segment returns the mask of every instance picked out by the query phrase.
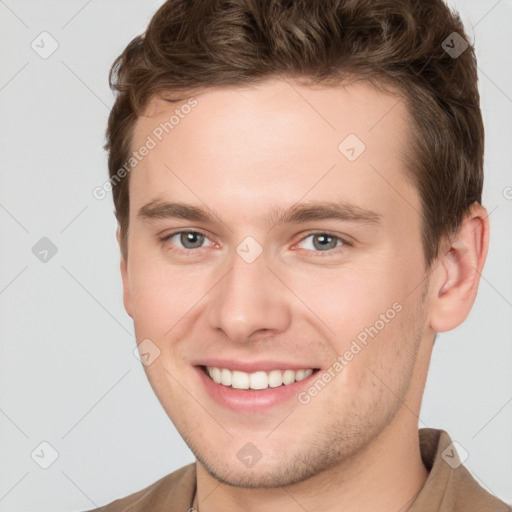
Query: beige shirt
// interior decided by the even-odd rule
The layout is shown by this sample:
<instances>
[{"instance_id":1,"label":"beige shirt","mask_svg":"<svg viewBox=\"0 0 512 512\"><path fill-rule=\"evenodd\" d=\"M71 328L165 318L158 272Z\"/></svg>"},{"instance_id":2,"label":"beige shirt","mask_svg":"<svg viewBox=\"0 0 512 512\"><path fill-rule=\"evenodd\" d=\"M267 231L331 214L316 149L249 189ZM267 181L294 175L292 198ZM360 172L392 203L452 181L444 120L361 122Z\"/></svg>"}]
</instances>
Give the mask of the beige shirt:
<instances>
[{"instance_id":1,"label":"beige shirt","mask_svg":"<svg viewBox=\"0 0 512 512\"><path fill-rule=\"evenodd\" d=\"M457 453L452 448L448 448L452 441L446 431L433 429L419 429L419 435L422 460L429 473L427 481L409 509L410 512L512 512L512 507L494 497L479 485L463 465L459 465ZM148 487L127 497L115 501L103 507L96 509L96 512L191 512L196 486L195 463L186 466L164 477Z\"/></svg>"}]
</instances>

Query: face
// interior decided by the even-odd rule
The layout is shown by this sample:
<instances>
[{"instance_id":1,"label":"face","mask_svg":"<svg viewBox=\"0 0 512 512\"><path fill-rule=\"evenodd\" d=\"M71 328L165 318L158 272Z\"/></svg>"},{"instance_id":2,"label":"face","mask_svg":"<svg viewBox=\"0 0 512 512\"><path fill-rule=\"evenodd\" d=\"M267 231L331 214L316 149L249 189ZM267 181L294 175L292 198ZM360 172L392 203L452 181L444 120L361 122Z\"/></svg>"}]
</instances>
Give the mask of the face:
<instances>
[{"instance_id":1,"label":"face","mask_svg":"<svg viewBox=\"0 0 512 512\"><path fill-rule=\"evenodd\" d=\"M360 83L334 88L310 88L278 80L247 87L209 89L189 101L171 105L155 99L136 125L132 147L152 146L131 173L128 261L121 264L125 307L134 321L137 341L149 355L144 369L160 402L200 463L216 478L231 485L251 487L279 486L299 482L363 452L377 436L418 418L405 419L403 401L423 376L413 371L428 334L425 269L417 191L407 179L401 155L407 148L408 125L405 106L398 98ZM179 111L167 132L162 128L175 110Z\"/></svg>"}]
</instances>

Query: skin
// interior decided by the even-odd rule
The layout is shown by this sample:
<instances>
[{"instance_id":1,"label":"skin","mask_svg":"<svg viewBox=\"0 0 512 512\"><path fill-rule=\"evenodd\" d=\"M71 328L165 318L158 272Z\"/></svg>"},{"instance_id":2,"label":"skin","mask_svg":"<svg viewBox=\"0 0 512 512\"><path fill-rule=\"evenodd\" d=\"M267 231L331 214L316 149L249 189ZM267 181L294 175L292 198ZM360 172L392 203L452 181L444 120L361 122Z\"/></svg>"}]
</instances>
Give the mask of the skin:
<instances>
[{"instance_id":1,"label":"skin","mask_svg":"<svg viewBox=\"0 0 512 512\"><path fill-rule=\"evenodd\" d=\"M378 510L395 512L411 504L429 476L421 461L418 439L418 419L435 333L453 329L465 319L472 307L488 246L488 223L485 208L475 204L452 240L443 240L438 261L427 271L421 241L420 200L414 185L407 179L401 151L407 148L408 124L406 106L397 97L361 83L337 87L307 87L285 80L271 80L251 86L208 89L194 96L199 104L134 168L130 176L130 212L127 261L121 260L125 308L134 321L137 343L149 338L160 350L160 356L144 369L159 401L197 458L197 485L200 511L321 510ZM244 361L286 361L327 370L365 327L370 327L397 301L402 308L307 406L293 400L259 413L233 411L217 403L206 392L193 365L201 358L214 357ZM267 223L267 213L273 208L318 201L348 203L378 214L380 223L327 219L285 224ZM216 213L213 223L176 218L139 219L138 210L155 200L187 203ZM133 148L139 148L159 123L183 103L170 104L154 98L134 129ZM337 148L348 134L356 134L367 148L354 162L349 161ZM179 235L163 242L159 239L181 229L194 230L206 235L202 247L186 249ZM251 235L264 251L250 264L238 255L235 248ZM248 469L236 454L249 441L263 454L260 460ZM347 241L322 248L314 236L326 231Z\"/></svg>"}]
</instances>

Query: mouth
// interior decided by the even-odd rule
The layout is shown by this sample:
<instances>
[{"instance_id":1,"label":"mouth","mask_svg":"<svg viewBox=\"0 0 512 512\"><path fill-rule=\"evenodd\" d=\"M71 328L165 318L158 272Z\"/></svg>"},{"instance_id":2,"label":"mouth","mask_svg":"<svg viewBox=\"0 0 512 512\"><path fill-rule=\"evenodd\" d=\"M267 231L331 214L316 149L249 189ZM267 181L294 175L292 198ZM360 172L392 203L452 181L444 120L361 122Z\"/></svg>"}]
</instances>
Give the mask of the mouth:
<instances>
[{"instance_id":1,"label":"mouth","mask_svg":"<svg viewBox=\"0 0 512 512\"><path fill-rule=\"evenodd\" d=\"M263 413L279 406L284 407L297 402L298 394L308 386L311 386L316 374L321 369L317 368L297 366L279 369L279 363L260 364L255 365L249 364L245 365L233 363L229 369L220 363L212 362L208 364L202 364L195 366L200 384L209 397L220 406L239 413ZM244 372L242 368L249 370Z\"/></svg>"},{"instance_id":2,"label":"mouth","mask_svg":"<svg viewBox=\"0 0 512 512\"><path fill-rule=\"evenodd\" d=\"M250 373L242 371L228 369L211 366L203 366L202 368L206 375L217 384L233 389L240 390L265 390L271 388L277 388L290 385L303 380L312 375L318 369L312 368L307 368L295 370L291 369L282 370L276 369L269 371L258 371Z\"/></svg>"}]
</instances>

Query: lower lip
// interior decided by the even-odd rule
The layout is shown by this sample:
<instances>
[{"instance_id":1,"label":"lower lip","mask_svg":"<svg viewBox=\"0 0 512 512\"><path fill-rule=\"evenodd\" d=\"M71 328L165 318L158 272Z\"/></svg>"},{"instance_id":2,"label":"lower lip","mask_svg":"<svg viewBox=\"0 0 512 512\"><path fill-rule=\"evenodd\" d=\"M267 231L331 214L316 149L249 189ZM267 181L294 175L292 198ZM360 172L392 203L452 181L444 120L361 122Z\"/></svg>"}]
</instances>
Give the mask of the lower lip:
<instances>
[{"instance_id":1,"label":"lower lip","mask_svg":"<svg viewBox=\"0 0 512 512\"><path fill-rule=\"evenodd\" d=\"M216 402L223 406L236 411L251 412L260 412L282 404L296 398L299 392L309 385L312 379L318 371L315 371L309 376L301 381L286 385L282 385L278 387L261 390L239 390L216 383L207 375L201 367L196 367L199 377L207 392Z\"/></svg>"}]
</instances>

